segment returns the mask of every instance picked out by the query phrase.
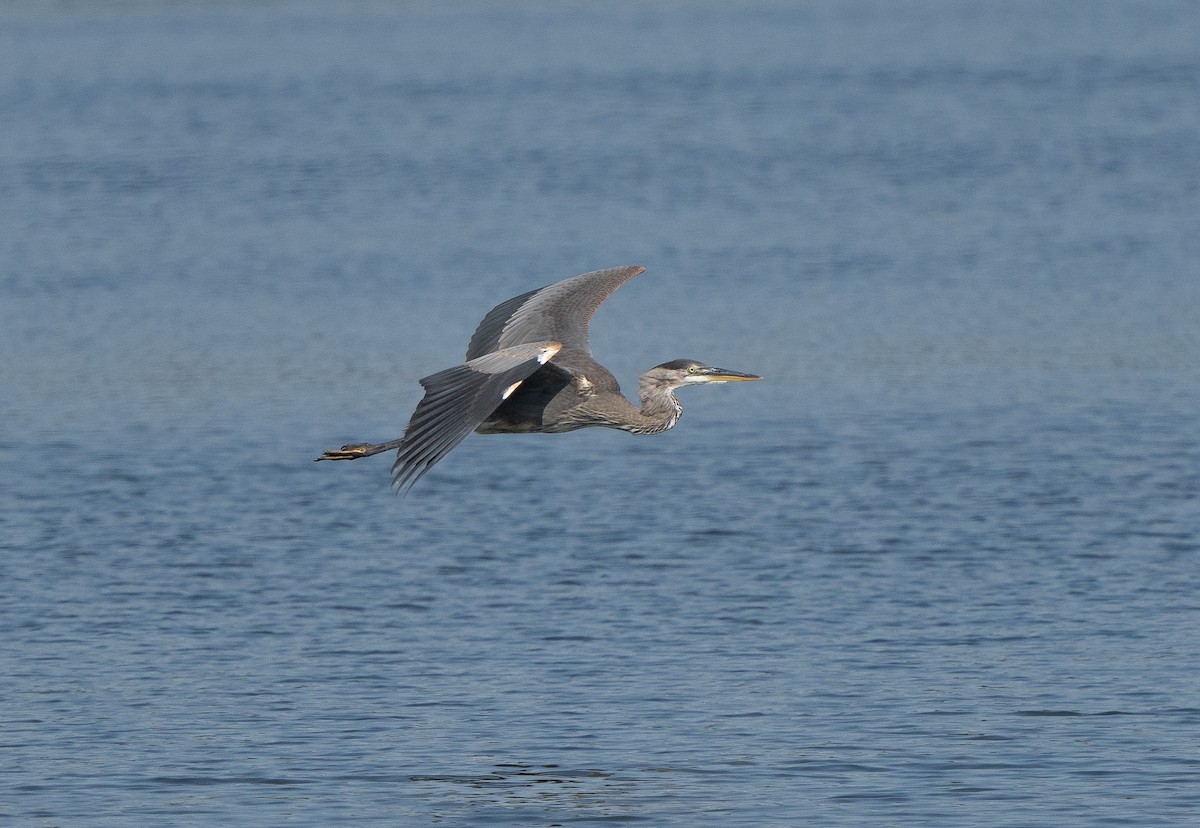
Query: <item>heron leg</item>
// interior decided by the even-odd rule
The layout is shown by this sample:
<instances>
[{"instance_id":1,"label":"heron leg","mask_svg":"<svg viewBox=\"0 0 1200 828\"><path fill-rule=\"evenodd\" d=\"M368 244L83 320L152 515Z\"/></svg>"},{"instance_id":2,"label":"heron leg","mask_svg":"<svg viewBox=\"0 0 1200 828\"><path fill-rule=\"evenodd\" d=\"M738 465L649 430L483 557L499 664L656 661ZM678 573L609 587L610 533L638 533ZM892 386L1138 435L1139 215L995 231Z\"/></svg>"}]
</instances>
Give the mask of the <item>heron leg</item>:
<instances>
[{"instance_id":1,"label":"heron leg","mask_svg":"<svg viewBox=\"0 0 1200 828\"><path fill-rule=\"evenodd\" d=\"M389 442L377 444L366 443L348 444L336 450L327 450L315 460L351 460L374 455L398 447L403 440L397 439Z\"/></svg>"}]
</instances>

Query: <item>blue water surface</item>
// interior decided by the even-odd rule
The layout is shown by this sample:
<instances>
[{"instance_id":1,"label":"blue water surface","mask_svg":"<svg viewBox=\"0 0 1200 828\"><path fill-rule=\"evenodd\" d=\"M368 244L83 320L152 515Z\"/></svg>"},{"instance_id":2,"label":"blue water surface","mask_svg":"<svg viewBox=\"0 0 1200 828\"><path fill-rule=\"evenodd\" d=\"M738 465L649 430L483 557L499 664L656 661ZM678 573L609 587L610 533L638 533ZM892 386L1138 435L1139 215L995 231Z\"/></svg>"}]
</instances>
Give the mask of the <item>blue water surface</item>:
<instances>
[{"instance_id":1,"label":"blue water surface","mask_svg":"<svg viewBox=\"0 0 1200 828\"><path fill-rule=\"evenodd\" d=\"M1178 826L1200 813L1200 6L1179 2L698 2L535 3L10 3L0 10L0 818L14 825L185 825ZM476 322L499 300L576 273L624 263L648 267L597 313L591 344L629 390L647 367L681 356L766 376L765 382L683 392L681 425L655 438L608 432L469 438L402 500L389 492L387 459L313 464L322 449L399 435L421 393L416 379L459 361Z\"/></svg>"}]
</instances>

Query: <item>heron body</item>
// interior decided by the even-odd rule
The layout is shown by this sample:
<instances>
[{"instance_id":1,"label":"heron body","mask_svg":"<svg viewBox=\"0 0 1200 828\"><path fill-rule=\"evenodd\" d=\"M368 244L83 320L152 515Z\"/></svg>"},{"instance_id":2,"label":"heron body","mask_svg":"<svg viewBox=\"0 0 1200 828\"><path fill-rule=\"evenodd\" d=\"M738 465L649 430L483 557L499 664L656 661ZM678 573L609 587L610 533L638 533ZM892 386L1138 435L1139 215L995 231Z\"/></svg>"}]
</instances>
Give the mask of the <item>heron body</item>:
<instances>
[{"instance_id":1,"label":"heron body","mask_svg":"<svg viewBox=\"0 0 1200 828\"><path fill-rule=\"evenodd\" d=\"M465 362L419 380L426 393L411 417L403 437L382 444L360 443L325 452L318 460L356 459L396 448L397 455L392 467L394 487L404 492L470 433L560 433L588 427L614 428L637 434L654 434L673 428L683 412L674 391L686 385L756 380L759 376L710 367L694 360L678 359L655 366L639 378L639 408L625 398L614 375L592 357L588 340L588 325L597 308L622 284L645 270L631 265L587 273L517 296L496 306L482 319L468 346Z\"/></svg>"}]
</instances>

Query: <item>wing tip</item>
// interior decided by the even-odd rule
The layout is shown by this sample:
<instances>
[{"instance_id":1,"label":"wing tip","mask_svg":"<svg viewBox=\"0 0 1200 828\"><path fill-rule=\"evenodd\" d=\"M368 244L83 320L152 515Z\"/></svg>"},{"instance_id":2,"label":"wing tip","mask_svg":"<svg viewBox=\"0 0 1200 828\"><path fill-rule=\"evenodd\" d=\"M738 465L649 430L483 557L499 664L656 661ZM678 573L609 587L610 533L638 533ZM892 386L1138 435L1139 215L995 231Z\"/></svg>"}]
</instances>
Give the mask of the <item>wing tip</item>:
<instances>
[{"instance_id":1,"label":"wing tip","mask_svg":"<svg viewBox=\"0 0 1200 828\"><path fill-rule=\"evenodd\" d=\"M646 271L646 267L639 265L619 265L600 269L578 274L575 278L604 276L611 277L615 275L624 280L630 279ZM552 287L555 285L549 285L546 287Z\"/></svg>"}]
</instances>

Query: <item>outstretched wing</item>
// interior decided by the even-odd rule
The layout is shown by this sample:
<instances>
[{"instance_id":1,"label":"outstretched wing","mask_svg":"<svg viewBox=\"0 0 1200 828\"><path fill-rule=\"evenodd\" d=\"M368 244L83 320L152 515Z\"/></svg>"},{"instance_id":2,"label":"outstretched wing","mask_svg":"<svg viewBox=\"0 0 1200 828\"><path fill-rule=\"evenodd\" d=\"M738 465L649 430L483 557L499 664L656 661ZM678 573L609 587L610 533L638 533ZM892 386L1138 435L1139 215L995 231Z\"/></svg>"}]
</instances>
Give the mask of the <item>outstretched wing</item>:
<instances>
[{"instance_id":1,"label":"outstretched wing","mask_svg":"<svg viewBox=\"0 0 1200 828\"><path fill-rule=\"evenodd\" d=\"M625 282L644 271L641 266L628 266L586 273L512 298L494 307L478 326L470 342L466 356L470 360L498 350L524 344L551 341L559 342L565 348L590 352L588 341L588 328L591 318L602 303Z\"/></svg>"},{"instance_id":2,"label":"outstretched wing","mask_svg":"<svg viewBox=\"0 0 1200 828\"><path fill-rule=\"evenodd\" d=\"M393 485L399 492L408 489L427 471L471 433L526 379L561 349L561 342L542 341L501 349L423 378L419 381L427 391L410 419L392 467Z\"/></svg>"}]
</instances>

